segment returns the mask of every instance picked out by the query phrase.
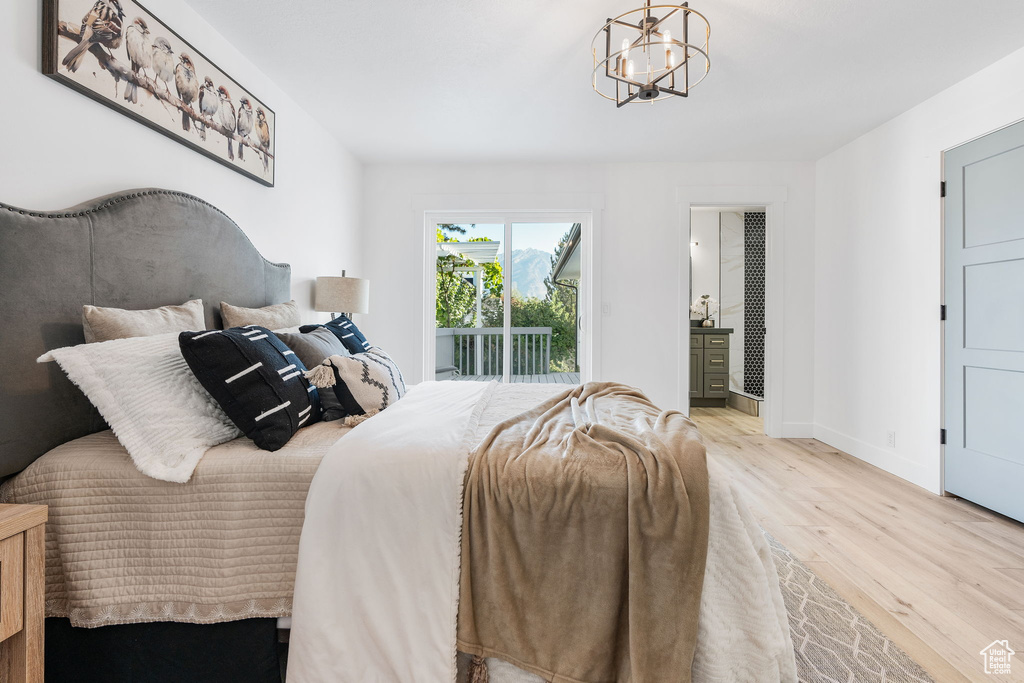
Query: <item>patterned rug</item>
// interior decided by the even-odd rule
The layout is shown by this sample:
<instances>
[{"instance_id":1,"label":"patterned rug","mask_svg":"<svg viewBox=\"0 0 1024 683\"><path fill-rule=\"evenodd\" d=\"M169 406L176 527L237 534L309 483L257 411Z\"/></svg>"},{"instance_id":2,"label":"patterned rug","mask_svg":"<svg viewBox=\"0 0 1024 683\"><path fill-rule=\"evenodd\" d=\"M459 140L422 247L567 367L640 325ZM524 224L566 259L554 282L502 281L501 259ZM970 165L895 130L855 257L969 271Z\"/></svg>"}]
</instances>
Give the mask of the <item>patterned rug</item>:
<instances>
[{"instance_id":1,"label":"patterned rug","mask_svg":"<svg viewBox=\"0 0 1024 683\"><path fill-rule=\"evenodd\" d=\"M799 683L936 683L923 669L807 567L792 555L789 550L765 532L771 549L789 619L796 660ZM542 680L519 670L521 677L508 679L533 682ZM287 660L286 645L282 657L282 681ZM459 681L465 680L465 662L461 663Z\"/></svg>"},{"instance_id":2,"label":"patterned rug","mask_svg":"<svg viewBox=\"0 0 1024 683\"><path fill-rule=\"evenodd\" d=\"M775 539L765 533L771 547L790 624L800 683L934 683L932 678L906 654Z\"/></svg>"}]
</instances>

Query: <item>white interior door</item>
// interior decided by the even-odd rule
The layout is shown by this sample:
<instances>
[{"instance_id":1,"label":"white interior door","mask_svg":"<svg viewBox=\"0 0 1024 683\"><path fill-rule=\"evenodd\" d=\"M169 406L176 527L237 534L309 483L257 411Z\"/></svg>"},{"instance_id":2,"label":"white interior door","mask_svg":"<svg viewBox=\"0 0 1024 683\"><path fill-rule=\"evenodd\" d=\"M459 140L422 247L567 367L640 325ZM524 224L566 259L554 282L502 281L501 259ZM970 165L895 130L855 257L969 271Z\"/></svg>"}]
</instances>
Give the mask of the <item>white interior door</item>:
<instances>
[{"instance_id":1,"label":"white interior door","mask_svg":"<svg viewBox=\"0 0 1024 683\"><path fill-rule=\"evenodd\" d=\"M1020 206L1024 193L1024 123L1019 123L945 153L947 193L945 204L945 302L947 313L944 336L945 444L945 490L1024 522L1024 306L1024 214Z\"/></svg>"}]
</instances>

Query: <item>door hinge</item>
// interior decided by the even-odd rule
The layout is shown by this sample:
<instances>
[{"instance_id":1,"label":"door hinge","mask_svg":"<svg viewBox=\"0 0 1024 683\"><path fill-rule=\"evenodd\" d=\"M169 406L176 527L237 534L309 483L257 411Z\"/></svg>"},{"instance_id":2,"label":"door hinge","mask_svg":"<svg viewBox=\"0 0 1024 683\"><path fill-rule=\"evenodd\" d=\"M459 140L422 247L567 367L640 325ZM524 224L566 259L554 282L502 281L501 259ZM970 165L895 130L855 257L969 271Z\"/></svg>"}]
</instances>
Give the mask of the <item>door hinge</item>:
<instances>
[{"instance_id":1,"label":"door hinge","mask_svg":"<svg viewBox=\"0 0 1024 683\"><path fill-rule=\"evenodd\" d=\"M947 309L946 305L941 305L940 308L940 320L942 321L946 321L947 319Z\"/></svg>"},{"instance_id":2,"label":"door hinge","mask_svg":"<svg viewBox=\"0 0 1024 683\"><path fill-rule=\"evenodd\" d=\"M946 445L947 441L947 435L946 428L945 430L944 428L940 430L940 444L942 445Z\"/></svg>"},{"instance_id":3,"label":"door hinge","mask_svg":"<svg viewBox=\"0 0 1024 683\"><path fill-rule=\"evenodd\" d=\"M947 194L946 184L946 180L941 182L940 197L945 198Z\"/></svg>"}]
</instances>

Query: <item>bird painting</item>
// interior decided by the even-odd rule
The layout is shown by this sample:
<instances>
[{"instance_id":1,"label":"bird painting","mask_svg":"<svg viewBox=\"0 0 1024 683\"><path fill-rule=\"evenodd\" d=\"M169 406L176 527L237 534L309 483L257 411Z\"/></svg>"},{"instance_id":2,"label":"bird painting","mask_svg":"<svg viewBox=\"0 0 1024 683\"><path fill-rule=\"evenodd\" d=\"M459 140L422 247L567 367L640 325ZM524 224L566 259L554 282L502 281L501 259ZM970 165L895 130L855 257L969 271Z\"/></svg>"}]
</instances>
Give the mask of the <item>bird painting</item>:
<instances>
[{"instance_id":1,"label":"bird painting","mask_svg":"<svg viewBox=\"0 0 1024 683\"><path fill-rule=\"evenodd\" d=\"M219 106L219 97L211 78L207 76L199 93L199 106L200 112L204 115L212 118L218 110ZM206 125L202 122L197 122L197 126L200 131L200 136L202 140L206 141Z\"/></svg>"},{"instance_id":2,"label":"bird painting","mask_svg":"<svg viewBox=\"0 0 1024 683\"><path fill-rule=\"evenodd\" d=\"M112 50L118 49L122 41L122 25L124 14L119 0L97 0L90 10L81 21L80 42L68 52L61 63L69 72L76 72L81 66L87 53L93 45L100 45Z\"/></svg>"},{"instance_id":3,"label":"bird painting","mask_svg":"<svg viewBox=\"0 0 1024 683\"><path fill-rule=\"evenodd\" d=\"M174 54L171 46L167 39L163 37L158 37L153 41L152 62L155 76L163 85L165 90L169 95L170 91L168 83L174 79Z\"/></svg>"},{"instance_id":4,"label":"bird painting","mask_svg":"<svg viewBox=\"0 0 1024 683\"><path fill-rule=\"evenodd\" d=\"M232 132L235 130L237 121L235 107L231 100L230 94L226 87L221 86L217 89L220 102L219 112L219 116L221 123L227 131ZM228 156L229 160L234 160L233 145L233 141L231 137L227 137L227 142Z\"/></svg>"},{"instance_id":5,"label":"bird painting","mask_svg":"<svg viewBox=\"0 0 1024 683\"><path fill-rule=\"evenodd\" d=\"M175 69L175 81L177 92L183 104L190 106L192 102L196 100L199 94L199 83L191 57L186 53L180 53L179 62ZM192 118L186 110L181 111L182 130L189 132Z\"/></svg>"},{"instance_id":6,"label":"bird painting","mask_svg":"<svg viewBox=\"0 0 1024 683\"><path fill-rule=\"evenodd\" d=\"M147 23L140 17L136 17L133 22L125 31L125 43L130 62L130 66L136 77L141 77L143 70L152 69L152 53L153 47L149 37L150 33ZM129 82L125 88L124 99L134 104L138 104L138 88L137 84Z\"/></svg>"},{"instance_id":7,"label":"bird painting","mask_svg":"<svg viewBox=\"0 0 1024 683\"><path fill-rule=\"evenodd\" d=\"M189 27L169 27L136 0L44 0L43 73L161 133L267 186L275 185L275 114L270 108L204 56L183 37ZM165 150L159 140L147 140L145 153L159 157Z\"/></svg>"},{"instance_id":8,"label":"bird painting","mask_svg":"<svg viewBox=\"0 0 1024 683\"><path fill-rule=\"evenodd\" d=\"M256 128L260 146L264 153L263 157L264 171L268 169L269 160L270 132L269 126L266 118L266 114L262 108L257 108L257 117Z\"/></svg>"},{"instance_id":9,"label":"bird painting","mask_svg":"<svg viewBox=\"0 0 1024 683\"><path fill-rule=\"evenodd\" d=\"M254 117L251 103L247 97L243 97L240 101L237 119L237 133L244 141L253 129ZM244 159L244 146L240 140L238 147L238 156L240 161Z\"/></svg>"}]
</instances>

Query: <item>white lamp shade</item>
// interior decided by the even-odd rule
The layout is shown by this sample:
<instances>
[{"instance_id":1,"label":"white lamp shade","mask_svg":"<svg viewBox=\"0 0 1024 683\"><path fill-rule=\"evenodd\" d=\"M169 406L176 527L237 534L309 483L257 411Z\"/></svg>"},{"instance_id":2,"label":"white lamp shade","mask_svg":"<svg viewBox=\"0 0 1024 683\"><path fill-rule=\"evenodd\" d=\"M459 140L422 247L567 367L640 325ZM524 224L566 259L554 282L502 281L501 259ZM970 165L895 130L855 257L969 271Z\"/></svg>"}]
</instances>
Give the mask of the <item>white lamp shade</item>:
<instances>
[{"instance_id":1,"label":"white lamp shade","mask_svg":"<svg viewBox=\"0 0 1024 683\"><path fill-rule=\"evenodd\" d=\"M317 277L316 282L314 310L324 312L369 313L369 281L365 279L348 277L336 277Z\"/></svg>"}]
</instances>

